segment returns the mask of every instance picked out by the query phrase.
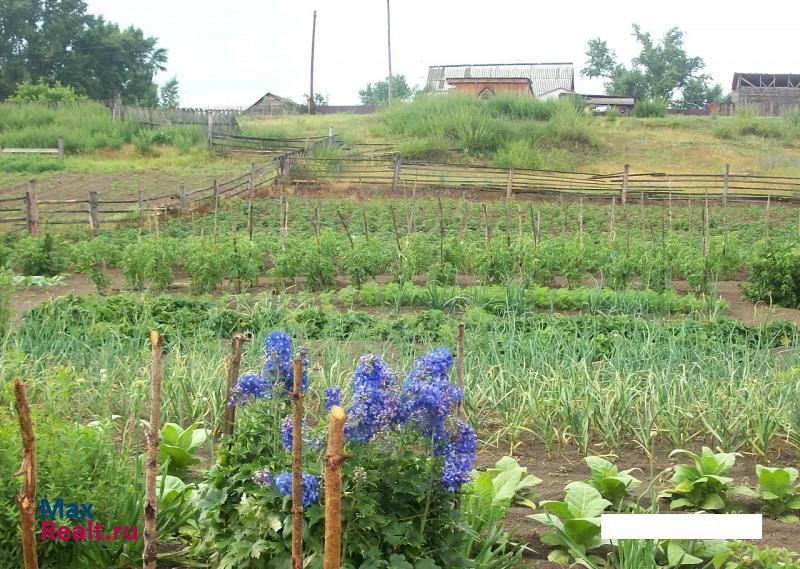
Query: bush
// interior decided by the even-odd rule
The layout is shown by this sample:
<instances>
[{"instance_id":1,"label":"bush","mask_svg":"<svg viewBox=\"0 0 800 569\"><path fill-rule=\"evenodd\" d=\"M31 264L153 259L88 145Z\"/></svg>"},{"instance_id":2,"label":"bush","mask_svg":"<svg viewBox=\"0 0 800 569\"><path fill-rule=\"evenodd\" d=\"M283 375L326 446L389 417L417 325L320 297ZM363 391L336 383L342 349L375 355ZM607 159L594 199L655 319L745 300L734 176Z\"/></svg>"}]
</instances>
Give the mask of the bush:
<instances>
[{"instance_id":1,"label":"bush","mask_svg":"<svg viewBox=\"0 0 800 569\"><path fill-rule=\"evenodd\" d=\"M742 288L747 298L756 301L765 301L789 308L800 308L800 244L787 244L779 245L771 242L768 246L765 245L752 261L749 276L746 282L742 283Z\"/></svg>"},{"instance_id":2,"label":"bush","mask_svg":"<svg viewBox=\"0 0 800 569\"><path fill-rule=\"evenodd\" d=\"M657 99L642 99L636 103L632 112L633 116L641 118L660 117L666 116L667 112L667 106L665 101Z\"/></svg>"},{"instance_id":3,"label":"bush","mask_svg":"<svg viewBox=\"0 0 800 569\"><path fill-rule=\"evenodd\" d=\"M68 85L62 85L60 81L57 81L51 86L44 82L44 79L40 79L38 83L26 81L17 84L15 92L12 96L7 99L8 102L23 103L71 103L88 101L87 97L76 94L72 86Z\"/></svg>"},{"instance_id":4,"label":"bush","mask_svg":"<svg viewBox=\"0 0 800 569\"><path fill-rule=\"evenodd\" d=\"M67 249L62 239L49 233L37 237L31 236L25 237L17 243L13 255L12 264L16 267L25 275L54 276L62 273L68 262L68 254Z\"/></svg>"}]
</instances>

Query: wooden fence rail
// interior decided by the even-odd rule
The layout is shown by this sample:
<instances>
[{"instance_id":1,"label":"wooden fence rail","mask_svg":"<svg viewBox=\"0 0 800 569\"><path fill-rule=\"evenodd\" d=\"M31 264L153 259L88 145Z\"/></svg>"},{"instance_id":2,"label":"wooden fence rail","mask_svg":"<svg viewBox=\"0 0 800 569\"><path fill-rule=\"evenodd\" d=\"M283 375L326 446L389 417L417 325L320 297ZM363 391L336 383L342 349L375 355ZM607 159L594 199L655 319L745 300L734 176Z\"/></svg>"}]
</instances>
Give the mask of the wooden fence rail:
<instances>
[{"instance_id":1,"label":"wooden fence rail","mask_svg":"<svg viewBox=\"0 0 800 569\"><path fill-rule=\"evenodd\" d=\"M59 137L55 148L6 148L0 147L0 154L48 154L55 155L59 161L64 161L64 141L63 137Z\"/></svg>"}]
</instances>

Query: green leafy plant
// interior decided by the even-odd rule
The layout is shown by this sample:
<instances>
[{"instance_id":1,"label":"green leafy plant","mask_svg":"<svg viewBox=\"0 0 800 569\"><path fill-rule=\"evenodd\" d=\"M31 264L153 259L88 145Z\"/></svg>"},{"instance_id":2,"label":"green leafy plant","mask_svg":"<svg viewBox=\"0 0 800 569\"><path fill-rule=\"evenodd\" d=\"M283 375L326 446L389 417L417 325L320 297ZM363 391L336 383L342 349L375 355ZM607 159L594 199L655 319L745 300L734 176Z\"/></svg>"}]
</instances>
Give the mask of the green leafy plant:
<instances>
[{"instance_id":1,"label":"green leafy plant","mask_svg":"<svg viewBox=\"0 0 800 569\"><path fill-rule=\"evenodd\" d=\"M763 512L770 517L791 523L800 521L798 514L800 510L800 484L798 484L798 470L790 467L785 468L756 465L756 474L758 478L758 489L754 490L746 487L735 488L737 494L758 498L764 501Z\"/></svg>"},{"instance_id":2,"label":"green leafy plant","mask_svg":"<svg viewBox=\"0 0 800 569\"><path fill-rule=\"evenodd\" d=\"M69 261L67 249L62 238L46 232L43 236L29 236L22 239L16 244L12 258L12 264L20 269L24 275L56 276L65 270Z\"/></svg>"},{"instance_id":3,"label":"green leafy plant","mask_svg":"<svg viewBox=\"0 0 800 569\"><path fill-rule=\"evenodd\" d=\"M564 501L543 501L540 505L546 512L527 516L554 530L542 536L543 543L559 547L550 552L547 559L567 565L577 557L586 557L599 563L599 558L587 553L607 542L600 539L600 514L613 504L601 496L600 492L590 485L583 482L572 482L565 487Z\"/></svg>"},{"instance_id":4,"label":"green leafy plant","mask_svg":"<svg viewBox=\"0 0 800 569\"><path fill-rule=\"evenodd\" d=\"M676 449L670 453L670 457L683 454L693 459L694 465L683 464L674 466L674 474L672 478L673 488L663 491L658 497L670 498L670 509L683 508L705 510L724 510L726 506L725 498L733 479L725 476L733 466L738 453L714 453L709 447L703 447L699 455L683 449Z\"/></svg>"},{"instance_id":5,"label":"green leafy plant","mask_svg":"<svg viewBox=\"0 0 800 569\"><path fill-rule=\"evenodd\" d=\"M730 544L727 550L713 556L713 569L800 569L800 556L785 549L779 548L760 547L751 543L735 542Z\"/></svg>"},{"instance_id":6,"label":"green leafy plant","mask_svg":"<svg viewBox=\"0 0 800 569\"><path fill-rule=\"evenodd\" d=\"M480 473L473 471L471 480L464 486L461 507L464 518L470 529L464 548L465 557L472 559L481 567L490 568L508 567L519 563L525 548L511 546L508 535L503 529L502 525L509 508L515 502L535 509L535 504L531 501L532 489L542 481L527 472L527 468L520 466L517 461L510 457L503 457L496 463L495 467Z\"/></svg>"},{"instance_id":7,"label":"green leafy plant","mask_svg":"<svg viewBox=\"0 0 800 569\"><path fill-rule=\"evenodd\" d=\"M587 481L589 485L597 489L605 500L610 501L613 506L620 510L631 501L630 492L640 485L640 481L630 473L640 469L629 469L620 471L617 466L605 459L595 456L589 456L584 459L591 472L591 479Z\"/></svg>"},{"instance_id":8,"label":"green leafy plant","mask_svg":"<svg viewBox=\"0 0 800 569\"><path fill-rule=\"evenodd\" d=\"M208 429L200 428L198 423L194 423L185 429L174 423L166 423L162 429L159 453L159 463L168 465L168 469L183 469L190 465L199 463L201 459L195 453L206 444L208 437Z\"/></svg>"}]
</instances>

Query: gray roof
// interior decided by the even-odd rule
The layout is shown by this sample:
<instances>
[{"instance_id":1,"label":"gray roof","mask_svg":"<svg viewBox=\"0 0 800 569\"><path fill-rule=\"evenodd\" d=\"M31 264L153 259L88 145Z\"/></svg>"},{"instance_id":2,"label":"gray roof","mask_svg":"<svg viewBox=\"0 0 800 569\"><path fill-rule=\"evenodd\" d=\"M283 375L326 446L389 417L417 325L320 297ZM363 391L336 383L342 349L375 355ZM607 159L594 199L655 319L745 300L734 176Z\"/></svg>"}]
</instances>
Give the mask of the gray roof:
<instances>
[{"instance_id":1,"label":"gray roof","mask_svg":"<svg viewBox=\"0 0 800 569\"><path fill-rule=\"evenodd\" d=\"M432 92L442 92L448 90L447 79L455 79L476 78L480 79L517 78L526 78L530 79L533 91L538 97L559 90L574 91L574 69L572 63L516 63L514 64L469 64L434 66L429 67L427 86Z\"/></svg>"}]
</instances>

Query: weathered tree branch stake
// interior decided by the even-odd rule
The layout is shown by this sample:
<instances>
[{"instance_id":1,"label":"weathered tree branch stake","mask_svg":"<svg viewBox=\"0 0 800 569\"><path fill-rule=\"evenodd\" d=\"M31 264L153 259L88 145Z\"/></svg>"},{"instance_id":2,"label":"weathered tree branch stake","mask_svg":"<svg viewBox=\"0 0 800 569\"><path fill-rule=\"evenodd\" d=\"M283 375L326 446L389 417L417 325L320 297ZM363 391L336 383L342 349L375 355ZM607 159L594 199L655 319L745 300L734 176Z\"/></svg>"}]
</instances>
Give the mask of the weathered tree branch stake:
<instances>
[{"instance_id":1,"label":"weathered tree branch stake","mask_svg":"<svg viewBox=\"0 0 800 569\"><path fill-rule=\"evenodd\" d=\"M229 436L233 434L235 418L235 411L236 405L231 399L238 380L240 368L243 344L250 340L245 335L237 334L232 337L230 361L228 363L228 378L226 398L226 404L222 428L222 436Z\"/></svg>"},{"instance_id":2,"label":"weathered tree branch stake","mask_svg":"<svg viewBox=\"0 0 800 569\"><path fill-rule=\"evenodd\" d=\"M162 370L161 366L162 350L162 339L156 331L152 331L150 336L152 351L151 379L152 383L151 394L152 398L149 429L147 436L146 481L143 519L144 523L143 569L155 569L157 557L156 522L157 508L156 485L160 439L160 415Z\"/></svg>"},{"instance_id":3,"label":"weathered tree branch stake","mask_svg":"<svg viewBox=\"0 0 800 569\"><path fill-rule=\"evenodd\" d=\"M19 421L23 446L22 451L22 464L17 475L24 475L21 492L15 497L20 513L24 569L38 569L38 564L34 526L34 520L36 505L36 470L35 443L29 405L27 399L24 385L18 377L14 382L15 406Z\"/></svg>"},{"instance_id":4,"label":"weathered tree branch stake","mask_svg":"<svg viewBox=\"0 0 800 569\"><path fill-rule=\"evenodd\" d=\"M292 392L293 404L292 460L292 569L303 569L303 543L302 539L303 523L303 513L302 464L302 425L303 403L302 378L302 362L301 358L294 358L293 363L293 388Z\"/></svg>"},{"instance_id":5,"label":"weathered tree branch stake","mask_svg":"<svg viewBox=\"0 0 800 569\"><path fill-rule=\"evenodd\" d=\"M342 464L344 460L343 450L344 440L344 427L346 419L346 414L340 406L332 406L329 423L328 442L325 460L324 480L325 484L325 528L323 569L339 569L341 561L341 512Z\"/></svg>"}]
</instances>

